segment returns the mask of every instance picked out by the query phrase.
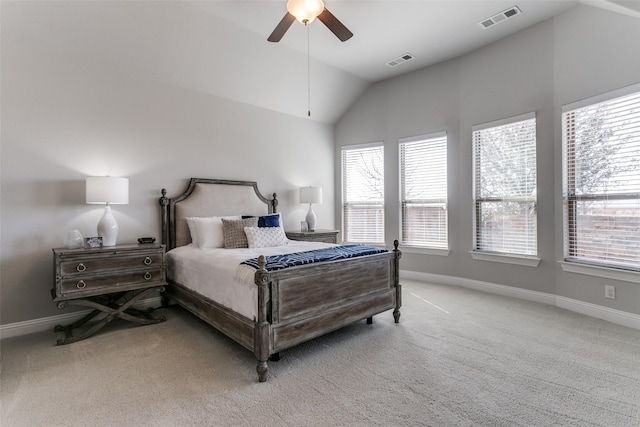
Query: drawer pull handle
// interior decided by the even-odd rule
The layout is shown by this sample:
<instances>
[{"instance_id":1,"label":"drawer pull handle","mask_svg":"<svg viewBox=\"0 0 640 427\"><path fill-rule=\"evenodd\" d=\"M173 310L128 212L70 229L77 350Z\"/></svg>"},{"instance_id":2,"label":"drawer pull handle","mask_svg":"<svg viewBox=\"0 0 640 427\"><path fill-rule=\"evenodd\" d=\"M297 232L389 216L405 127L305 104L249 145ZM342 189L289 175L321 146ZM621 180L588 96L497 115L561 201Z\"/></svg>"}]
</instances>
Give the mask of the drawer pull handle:
<instances>
[{"instance_id":1,"label":"drawer pull handle","mask_svg":"<svg viewBox=\"0 0 640 427\"><path fill-rule=\"evenodd\" d=\"M86 270L86 266L82 263L81 263L77 265L76 270L79 272L84 272Z\"/></svg>"},{"instance_id":2,"label":"drawer pull handle","mask_svg":"<svg viewBox=\"0 0 640 427\"><path fill-rule=\"evenodd\" d=\"M86 287L86 283L82 280L81 280L77 282L76 286L78 289L82 289Z\"/></svg>"},{"instance_id":3,"label":"drawer pull handle","mask_svg":"<svg viewBox=\"0 0 640 427\"><path fill-rule=\"evenodd\" d=\"M150 257L146 257L144 260L144 264L146 265L150 265L152 263L152 259Z\"/></svg>"},{"instance_id":4,"label":"drawer pull handle","mask_svg":"<svg viewBox=\"0 0 640 427\"><path fill-rule=\"evenodd\" d=\"M144 279L148 281L149 280L151 279L152 275L150 272L146 272L144 275Z\"/></svg>"}]
</instances>

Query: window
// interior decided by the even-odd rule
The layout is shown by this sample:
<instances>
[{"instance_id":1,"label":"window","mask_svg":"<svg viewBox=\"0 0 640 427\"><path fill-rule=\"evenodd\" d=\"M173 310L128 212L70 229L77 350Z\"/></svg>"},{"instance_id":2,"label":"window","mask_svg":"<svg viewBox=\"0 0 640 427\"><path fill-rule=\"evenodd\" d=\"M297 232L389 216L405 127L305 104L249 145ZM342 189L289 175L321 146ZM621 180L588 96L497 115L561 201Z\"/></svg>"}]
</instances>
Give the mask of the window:
<instances>
[{"instance_id":1,"label":"window","mask_svg":"<svg viewBox=\"0 0 640 427\"><path fill-rule=\"evenodd\" d=\"M445 133L402 139L399 144L400 158L401 235L403 243L412 246L421 246L440 249L448 249L447 216L447 138Z\"/></svg>"},{"instance_id":2,"label":"window","mask_svg":"<svg viewBox=\"0 0 640 427\"><path fill-rule=\"evenodd\" d=\"M343 210L344 241L349 242L374 243L384 243L384 148L381 144L363 145L342 148Z\"/></svg>"},{"instance_id":3,"label":"window","mask_svg":"<svg viewBox=\"0 0 640 427\"><path fill-rule=\"evenodd\" d=\"M562 119L563 157L564 248L564 260L635 271L640 271L640 84L598 97L585 100L563 107Z\"/></svg>"},{"instance_id":4,"label":"window","mask_svg":"<svg viewBox=\"0 0 640 427\"><path fill-rule=\"evenodd\" d=\"M536 121L534 112L513 118L476 126L473 129L475 224L475 251L522 256L537 256L536 137Z\"/></svg>"}]
</instances>

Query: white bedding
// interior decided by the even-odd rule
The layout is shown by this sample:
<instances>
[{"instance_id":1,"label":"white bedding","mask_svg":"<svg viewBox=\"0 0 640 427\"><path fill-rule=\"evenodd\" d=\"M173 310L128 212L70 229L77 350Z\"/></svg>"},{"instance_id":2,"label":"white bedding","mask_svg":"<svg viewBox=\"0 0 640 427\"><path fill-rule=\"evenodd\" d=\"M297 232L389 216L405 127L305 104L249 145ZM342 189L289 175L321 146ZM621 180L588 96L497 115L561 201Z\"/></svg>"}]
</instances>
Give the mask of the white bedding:
<instances>
[{"instance_id":1,"label":"white bedding","mask_svg":"<svg viewBox=\"0 0 640 427\"><path fill-rule=\"evenodd\" d=\"M257 316L257 287L254 282L255 268L239 264L243 261L260 256L276 255L320 249L336 245L326 243L289 240L287 245L273 247L248 249L200 248L191 244L170 250L167 254L168 278L190 289L215 301L250 319L256 320Z\"/></svg>"}]
</instances>

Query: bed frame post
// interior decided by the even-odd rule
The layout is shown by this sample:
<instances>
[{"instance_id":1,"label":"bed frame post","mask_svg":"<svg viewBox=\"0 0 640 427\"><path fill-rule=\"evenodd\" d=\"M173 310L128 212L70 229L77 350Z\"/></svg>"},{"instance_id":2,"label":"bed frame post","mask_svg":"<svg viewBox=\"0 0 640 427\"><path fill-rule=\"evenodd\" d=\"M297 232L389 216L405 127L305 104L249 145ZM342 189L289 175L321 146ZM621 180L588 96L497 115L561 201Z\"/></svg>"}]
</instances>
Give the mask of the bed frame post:
<instances>
[{"instance_id":1,"label":"bed frame post","mask_svg":"<svg viewBox=\"0 0 640 427\"><path fill-rule=\"evenodd\" d=\"M165 245L169 250L169 227L168 208L170 199L166 197L167 191L164 187L161 191L162 196L160 197L159 202L162 208L161 209L162 213L161 218L161 223L162 227L161 232L161 243Z\"/></svg>"},{"instance_id":2,"label":"bed frame post","mask_svg":"<svg viewBox=\"0 0 640 427\"><path fill-rule=\"evenodd\" d=\"M402 304L402 298L401 285L399 281L399 261L403 253L398 249L399 242L396 238L394 241L394 249L393 251L395 255L394 260L394 281L396 289L396 304L393 313L395 323L399 323L400 315L400 308Z\"/></svg>"},{"instance_id":3,"label":"bed frame post","mask_svg":"<svg viewBox=\"0 0 640 427\"><path fill-rule=\"evenodd\" d=\"M263 254L258 259L259 268L255 275L255 282L258 287L258 316L254 338L254 353L258 360L258 364L256 369L259 377L259 382L265 382L267 379L268 366L267 361L270 354L270 350L269 346L270 340L269 332L270 326L268 320L268 309L270 298L268 285L269 275L265 268L266 260Z\"/></svg>"}]
</instances>

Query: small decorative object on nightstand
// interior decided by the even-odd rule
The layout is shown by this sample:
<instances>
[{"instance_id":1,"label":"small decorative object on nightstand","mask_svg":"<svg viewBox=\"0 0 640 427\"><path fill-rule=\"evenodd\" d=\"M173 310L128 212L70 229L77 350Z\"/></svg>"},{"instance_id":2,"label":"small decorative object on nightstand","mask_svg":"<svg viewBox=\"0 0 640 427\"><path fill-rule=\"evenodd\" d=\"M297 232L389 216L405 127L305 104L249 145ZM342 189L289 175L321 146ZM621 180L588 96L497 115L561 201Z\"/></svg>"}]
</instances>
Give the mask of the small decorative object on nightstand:
<instances>
[{"instance_id":1,"label":"small decorative object on nightstand","mask_svg":"<svg viewBox=\"0 0 640 427\"><path fill-rule=\"evenodd\" d=\"M68 305L74 305L92 308L94 310L81 319L66 327L59 325L55 327L54 332L65 332L65 337L58 340L57 345L67 344L84 339L92 335L114 319L119 318L141 324L152 324L164 321L164 317L156 319L151 316L152 309L142 311L132 308L133 304L155 292L163 292L165 283L165 245L153 244L131 244L107 247L70 249L62 248L54 249L55 286L51 291L53 300L61 310ZM90 326L77 336L72 336L73 329L83 326L101 312L108 315Z\"/></svg>"},{"instance_id":2,"label":"small decorative object on nightstand","mask_svg":"<svg viewBox=\"0 0 640 427\"><path fill-rule=\"evenodd\" d=\"M84 240L82 235L80 231L76 229L70 229L66 231L64 238L64 244L67 249L72 249L81 248L84 244Z\"/></svg>"},{"instance_id":3,"label":"small decorative object on nightstand","mask_svg":"<svg viewBox=\"0 0 640 427\"><path fill-rule=\"evenodd\" d=\"M337 243L337 238L338 230L317 230L313 231L308 231L304 232L300 231L286 231L286 235L288 239L292 240L305 241L312 241L330 243Z\"/></svg>"}]
</instances>

